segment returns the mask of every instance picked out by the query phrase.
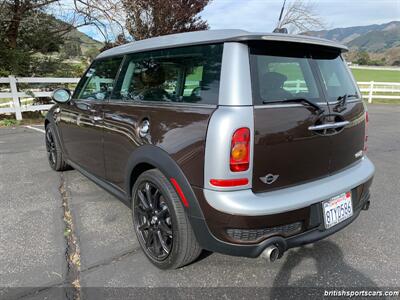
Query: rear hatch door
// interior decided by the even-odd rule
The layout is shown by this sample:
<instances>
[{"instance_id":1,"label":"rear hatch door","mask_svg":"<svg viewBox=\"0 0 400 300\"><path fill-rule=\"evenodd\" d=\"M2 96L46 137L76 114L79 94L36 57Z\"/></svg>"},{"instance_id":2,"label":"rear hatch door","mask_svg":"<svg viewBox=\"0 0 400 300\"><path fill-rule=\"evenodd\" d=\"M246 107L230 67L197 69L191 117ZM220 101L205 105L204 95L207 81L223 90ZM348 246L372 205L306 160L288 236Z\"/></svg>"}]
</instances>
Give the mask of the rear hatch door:
<instances>
[{"instance_id":1,"label":"rear hatch door","mask_svg":"<svg viewBox=\"0 0 400 300\"><path fill-rule=\"evenodd\" d=\"M264 192L279 188L292 186L326 176L330 174L331 140L329 136L318 134L308 128L321 123L325 115L331 114L324 95L315 62L311 59L317 48L302 44L254 42L249 44L252 79L252 85L254 109L254 145L253 192Z\"/></svg>"},{"instance_id":2,"label":"rear hatch door","mask_svg":"<svg viewBox=\"0 0 400 300\"><path fill-rule=\"evenodd\" d=\"M313 56L313 59L320 73L321 82L325 96L329 104L330 117L332 122L348 124L342 127L333 128L330 133L330 137L332 145L330 159L330 173L335 173L351 165L360 159L363 154L365 139L365 128L366 124L365 113L365 107L355 81L339 52L323 52Z\"/></svg>"}]
</instances>

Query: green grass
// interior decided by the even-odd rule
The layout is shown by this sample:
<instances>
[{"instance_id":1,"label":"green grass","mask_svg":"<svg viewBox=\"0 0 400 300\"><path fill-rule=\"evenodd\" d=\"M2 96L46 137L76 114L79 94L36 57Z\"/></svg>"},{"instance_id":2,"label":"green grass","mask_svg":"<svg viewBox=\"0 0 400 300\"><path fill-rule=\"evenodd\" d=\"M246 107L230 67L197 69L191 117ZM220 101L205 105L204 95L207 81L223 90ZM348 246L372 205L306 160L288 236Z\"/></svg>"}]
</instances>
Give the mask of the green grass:
<instances>
[{"instance_id":1,"label":"green grass","mask_svg":"<svg viewBox=\"0 0 400 300\"><path fill-rule=\"evenodd\" d=\"M400 71L383 70L361 69L353 69L351 70L356 80L357 81L362 82L366 81L387 82L400 82Z\"/></svg>"},{"instance_id":2,"label":"green grass","mask_svg":"<svg viewBox=\"0 0 400 300\"><path fill-rule=\"evenodd\" d=\"M6 103L12 101L14 100L10 98L9 98L0 98L0 103Z\"/></svg>"},{"instance_id":3,"label":"green grass","mask_svg":"<svg viewBox=\"0 0 400 300\"><path fill-rule=\"evenodd\" d=\"M18 125L20 123L17 120L13 119L2 119L4 120L0 120L0 127L10 127Z\"/></svg>"},{"instance_id":4,"label":"green grass","mask_svg":"<svg viewBox=\"0 0 400 300\"><path fill-rule=\"evenodd\" d=\"M373 103L372 104L396 104L396 105L400 104L400 100L396 99L373 99ZM367 103L368 105L372 105L371 104Z\"/></svg>"}]
</instances>

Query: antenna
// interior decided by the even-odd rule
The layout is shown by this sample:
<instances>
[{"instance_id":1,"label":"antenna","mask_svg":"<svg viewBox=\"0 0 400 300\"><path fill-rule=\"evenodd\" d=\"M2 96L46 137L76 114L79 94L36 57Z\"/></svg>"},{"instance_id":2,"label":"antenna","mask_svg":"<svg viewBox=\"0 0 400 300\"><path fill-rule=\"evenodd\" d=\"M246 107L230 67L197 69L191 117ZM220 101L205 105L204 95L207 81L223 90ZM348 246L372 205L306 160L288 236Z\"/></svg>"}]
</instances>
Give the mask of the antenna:
<instances>
[{"instance_id":1,"label":"antenna","mask_svg":"<svg viewBox=\"0 0 400 300\"><path fill-rule=\"evenodd\" d=\"M284 2L282 6L278 22L278 28L280 28L280 22L282 18L285 6L286 0L284 0Z\"/></svg>"},{"instance_id":2,"label":"antenna","mask_svg":"<svg viewBox=\"0 0 400 300\"><path fill-rule=\"evenodd\" d=\"M272 31L275 33L285 33L287 34L288 32L286 28L281 28L281 21L283 14L285 6L286 0L284 0L281 10L278 22L278 26Z\"/></svg>"}]
</instances>

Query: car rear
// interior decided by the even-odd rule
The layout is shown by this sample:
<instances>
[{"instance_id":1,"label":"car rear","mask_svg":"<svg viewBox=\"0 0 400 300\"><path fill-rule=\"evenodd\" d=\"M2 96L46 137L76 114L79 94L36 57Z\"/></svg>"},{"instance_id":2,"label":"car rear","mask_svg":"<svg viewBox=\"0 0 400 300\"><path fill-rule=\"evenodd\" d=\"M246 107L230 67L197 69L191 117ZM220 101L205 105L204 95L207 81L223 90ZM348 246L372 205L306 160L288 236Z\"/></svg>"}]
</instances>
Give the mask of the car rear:
<instances>
[{"instance_id":1,"label":"car rear","mask_svg":"<svg viewBox=\"0 0 400 300\"><path fill-rule=\"evenodd\" d=\"M209 122L206 142L204 180L204 188L193 188L203 211L206 223L214 242L208 241L207 249L236 255L255 257L276 246L280 255L289 248L321 239L343 228L355 219L362 209L369 207L369 189L374 172L374 166L366 156L367 124L368 119L366 109L357 86L342 57L343 47L328 45L309 39L291 41L289 35L286 42L280 35L278 40L264 40L260 38L243 42L230 42L224 44L218 108L213 114Z\"/></svg>"}]
</instances>

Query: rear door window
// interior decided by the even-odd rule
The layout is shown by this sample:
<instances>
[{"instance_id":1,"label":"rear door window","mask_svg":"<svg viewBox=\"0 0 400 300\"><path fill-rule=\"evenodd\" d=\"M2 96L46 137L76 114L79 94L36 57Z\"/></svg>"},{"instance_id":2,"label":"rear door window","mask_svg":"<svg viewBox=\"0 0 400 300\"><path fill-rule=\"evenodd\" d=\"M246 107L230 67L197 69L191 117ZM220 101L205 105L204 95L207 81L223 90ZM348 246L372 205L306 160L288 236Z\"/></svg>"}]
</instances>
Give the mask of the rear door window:
<instances>
[{"instance_id":1,"label":"rear door window","mask_svg":"<svg viewBox=\"0 0 400 300\"><path fill-rule=\"evenodd\" d=\"M306 98L311 101L318 102L320 97L320 92L317 85L316 77L309 62L308 53L303 49L299 51L294 50L292 51L285 47L274 46L272 45L268 46L262 43L256 46L250 47L252 80L254 104L259 105L277 102L288 101L292 99L302 98Z\"/></svg>"},{"instance_id":2,"label":"rear door window","mask_svg":"<svg viewBox=\"0 0 400 300\"><path fill-rule=\"evenodd\" d=\"M122 69L112 100L129 102L134 101L169 102L175 102L209 104L217 104L222 55L222 45L204 45L148 52L129 55Z\"/></svg>"},{"instance_id":3,"label":"rear door window","mask_svg":"<svg viewBox=\"0 0 400 300\"><path fill-rule=\"evenodd\" d=\"M349 73L346 67L344 62L341 57L337 55L333 55L322 58L314 58L317 64L322 76L324 86L325 90L326 88L328 101L336 101L340 97L346 94L348 96L359 97L357 90Z\"/></svg>"},{"instance_id":4,"label":"rear door window","mask_svg":"<svg viewBox=\"0 0 400 300\"><path fill-rule=\"evenodd\" d=\"M288 43L250 43L250 57L252 78L253 100L255 105L259 105L277 102L289 101L295 99L306 99L312 102L317 103L329 101L336 101L340 97L344 95L353 96L357 96L357 89L342 59L339 51L332 51L321 47L306 45L296 45Z\"/></svg>"},{"instance_id":5,"label":"rear door window","mask_svg":"<svg viewBox=\"0 0 400 300\"><path fill-rule=\"evenodd\" d=\"M298 98L307 98L317 101L319 97L319 93L317 87L316 82L306 58L287 57L266 55L261 55L256 58L257 71L258 75L256 84L258 87L259 102L264 103L288 100Z\"/></svg>"}]
</instances>

